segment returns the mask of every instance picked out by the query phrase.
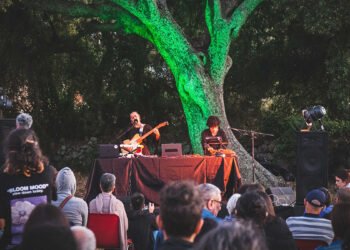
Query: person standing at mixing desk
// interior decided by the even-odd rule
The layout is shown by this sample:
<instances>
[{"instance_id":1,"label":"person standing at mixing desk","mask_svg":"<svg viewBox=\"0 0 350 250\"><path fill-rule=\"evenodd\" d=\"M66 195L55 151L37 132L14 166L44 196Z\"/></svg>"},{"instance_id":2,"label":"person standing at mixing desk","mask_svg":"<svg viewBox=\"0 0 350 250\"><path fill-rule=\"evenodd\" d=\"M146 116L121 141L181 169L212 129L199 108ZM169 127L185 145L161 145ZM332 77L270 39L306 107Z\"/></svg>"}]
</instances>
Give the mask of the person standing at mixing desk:
<instances>
[{"instance_id":1,"label":"person standing at mixing desk","mask_svg":"<svg viewBox=\"0 0 350 250\"><path fill-rule=\"evenodd\" d=\"M207 120L207 124L208 128L203 131L201 135L201 141L203 149L205 155L215 155L216 152L221 149L226 149L227 143L228 145L228 140L225 133L223 129L220 128L220 119L216 116L209 116Z\"/></svg>"}]
</instances>

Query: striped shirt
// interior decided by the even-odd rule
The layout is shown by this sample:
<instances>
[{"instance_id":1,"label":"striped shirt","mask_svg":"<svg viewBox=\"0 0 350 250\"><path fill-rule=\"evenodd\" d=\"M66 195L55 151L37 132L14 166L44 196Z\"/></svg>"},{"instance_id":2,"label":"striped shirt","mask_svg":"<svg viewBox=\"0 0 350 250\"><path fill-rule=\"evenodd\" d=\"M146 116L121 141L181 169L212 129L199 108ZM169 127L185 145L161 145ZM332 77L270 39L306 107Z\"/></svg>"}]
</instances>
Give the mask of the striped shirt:
<instances>
[{"instance_id":1,"label":"striped shirt","mask_svg":"<svg viewBox=\"0 0 350 250\"><path fill-rule=\"evenodd\" d=\"M327 245L331 243L334 237L334 234L332 226L331 221L327 219L315 217L298 216L296 217L289 217L286 221L289 228L292 233L294 239L320 240L321 241L327 242Z\"/></svg>"}]
</instances>

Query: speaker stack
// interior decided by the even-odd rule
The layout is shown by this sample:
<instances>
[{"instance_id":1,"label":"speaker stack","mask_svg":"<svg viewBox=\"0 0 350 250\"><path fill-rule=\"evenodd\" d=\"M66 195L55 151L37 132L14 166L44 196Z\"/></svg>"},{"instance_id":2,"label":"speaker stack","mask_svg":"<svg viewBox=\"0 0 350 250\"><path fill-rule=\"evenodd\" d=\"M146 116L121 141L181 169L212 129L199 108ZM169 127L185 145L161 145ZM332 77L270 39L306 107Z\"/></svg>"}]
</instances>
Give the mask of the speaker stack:
<instances>
[{"instance_id":1,"label":"speaker stack","mask_svg":"<svg viewBox=\"0 0 350 250\"><path fill-rule=\"evenodd\" d=\"M299 132L297 135L297 160L296 183L296 206L303 206L303 202L306 195L310 190L321 187L328 187L328 134L323 131L317 131L313 132Z\"/></svg>"}]
</instances>

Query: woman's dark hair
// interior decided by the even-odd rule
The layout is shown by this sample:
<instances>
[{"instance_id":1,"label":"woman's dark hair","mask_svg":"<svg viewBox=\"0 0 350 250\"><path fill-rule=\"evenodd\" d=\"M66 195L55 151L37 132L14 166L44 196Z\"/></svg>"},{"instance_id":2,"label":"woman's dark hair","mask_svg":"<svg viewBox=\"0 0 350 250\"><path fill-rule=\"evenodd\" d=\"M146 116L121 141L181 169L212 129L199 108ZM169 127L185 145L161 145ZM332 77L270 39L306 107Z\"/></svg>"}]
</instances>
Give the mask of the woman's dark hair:
<instances>
[{"instance_id":1,"label":"woman's dark hair","mask_svg":"<svg viewBox=\"0 0 350 250\"><path fill-rule=\"evenodd\" d=\"M23 235L23 240L19 249L23 250L30 249L72 249L76 249L76 244L67 219L60 208L50 204L38 204L31 213L25 225Z\"/></svg>"},{"instance_id":2,"label":"woman's dark hair","mask_svg":"<svg viewBox=\"0 0 350 250\"><path fill-rule=\"evenodd\" d=\"M41 225L37 225L33 227L27 231L23 234L23 239L19 248L21 250L34 250L32 249L41 250L47 249L54 250L77 250L77 244L73 234L69 227L59 225L49 224L43 224Z\"/></svg>"},{"instance_id":3,"label":"woman's dark hair","mask_svg":"<svg viewBox=\"0 0 350 250\"><path fill-rule=\"evenodd\" d=\"M343 181L344 181L348 182L349 180L349 174L347 170L345 169L339 169L335 172L335 176L339 178Z\"/></svg>"},{"instance_id":4,"label":"woman's dark hair","mask_svg":"<svg viewBox=\"0 0 350 250\"><path fill-rule=\"evenodd\" d=\"M133 194L132 194L131 198L131 202L133 209L137 211L137 210L141 210L143 207L145 203L145 198L143 194L137 192Z\"/></svg>"},{"instance_id":5,"label":"woman's dark hair","mask_svg":"<svg viewBox=\"0 0 350 250\"><path fill-rule=\"evenodd\" d=\"M249 184L244 184L239 188L237 193L242 194L242 195L247 192L258 191L265 192L265 190L264 186L258 183L247 183Z\"/></svg>"},{"instance_id":6,"label":"woman's dark hair","mask_svg":"<svg viewBox=\"0 0 350 250\"><path fill-rule=\"evenodd\" d=\"M216 116L209 116L207 120L207 125L208 127L212 127L219 126L221 122L220 123L220 119Z\"/></svg>"},{"instance_id":7,"label":"woman's dark hair","mask_svg":"<svg viewBox=\"0 0 350 250\"><path fill-rule=\"evenodd\" d=\"M14 129L9 135L6 142L5 147L6 158L5 167L5 172L9 174L22 174L28 177L35 173L41 173L47 163L47 159L42 154L39 144L38 139L34 131L27 129Z\"/></svg>"},{"instance_id":8,"label":"woman's dark hair","mask_svg":"<svg viewBox=\"0 0 350 250\"><path fill-rule=\"evenodd\" d=\"M24 228L24 232L25 232L36 226L44 224L51 224L61 226L69 227L69 223L67 219L60 208L50 204L38 204L31 213L26 223Z\"/></svg>"},{"instance_id":9,"label":"woman's dark hair","mask_svg":"<svg viewBox=\"0 0 350 250\"><path fill-rule=\"evenodd\" d=\"M245 220L250 220L254 222L258 225L260 226L264 224L268 214L266 202L264 198L255 191L251 192L248 192L244 194L238 199L236 207L236 214L238 218L241 218Z\"/></svg>"},{"instance_id":10,"label":"woman's dark hair","mask_svg":"<svg viewBox=\"0 0 350 250\"><path fill-rule=\"evenodd\" d=\"M350 203L341 203L335 205L332 211L331 217L333 230L335 235L335 238L343 240L342 249L345 250L349 250L350 248Z\"/></svg>"},{"instance_id":11,"label":"woman's dark hair","mask_svg":"<svg viewBox=\"0 0 350 250\"><path fill-rule=\"evenodd\" d=\"M267 209L268 215L273 217L276 216L274 208L272 201L270 197L267 193L260 191L256 192L265 200Z\"/></svg>"},{"instance_id":12,"label":"woman's dark hair","mask_svg":"<svg viewBox=\"0 0 350 250\"><path fill-rule=\"evenodd\" d=\"M331 194L328 189L324 187L320 187L319 190L320 190L324 193L326 197L326 201L325 204L327 207L331 204L332 200L332 198Z\"/></svg>"},{"instance_id":13,"label":"woman's dark hair","mask_svg":"<svg viewBox=\"0 0 350 250\"><path fill-rule=\"evenodd\" d=\"M217 227L204 235L195 248L197 250L210 250L214 249L227 250L265 250L267 249L265 241L262 235L262 231L256 228L255 226L248 222L243 222L236 221L232 224L223 224Z\"/></svg>"}]
</instances>

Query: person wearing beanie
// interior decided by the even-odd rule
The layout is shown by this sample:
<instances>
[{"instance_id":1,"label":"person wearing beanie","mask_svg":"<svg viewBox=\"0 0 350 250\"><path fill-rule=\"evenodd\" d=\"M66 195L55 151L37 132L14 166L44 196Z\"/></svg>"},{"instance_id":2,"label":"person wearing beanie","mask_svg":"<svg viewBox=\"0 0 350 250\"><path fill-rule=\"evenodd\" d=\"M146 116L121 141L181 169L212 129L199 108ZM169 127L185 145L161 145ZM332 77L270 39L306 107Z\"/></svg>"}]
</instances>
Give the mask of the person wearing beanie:
<instances>
[{"instance_id":1,"label":"person wearing beanie","mask_svg":"<svg viewBox=\"0 0 350 250\"><path fill-rule=\"evenodd\" d=\"M332 242L334 235L332 225L330 220L326 219L320 217L320 214L324 207L326 202L326 195L319 189L314 189L308 192L304 200L305 212L303 216L289 217L286 221L289 228L292 233L294 239L315 240L326 242L328 245Z\"/></svg>"},{"instance_id":2,"label":"person wearing beanie","mask_svg":"<svg viewBox=\"0 0 350 250\"><path fill-rule=\"evenodd\" d=\"M71 226L77 225L78 226L86 226L88 217L88 207L86 202L82 199L74 196L76 189L76 179L72 170L68 167L63 167L58 173L56 178L57 196L57 200L52 202L53 205L62 209L63 212L67 218Z\"/></svg>"}]
</instances>

